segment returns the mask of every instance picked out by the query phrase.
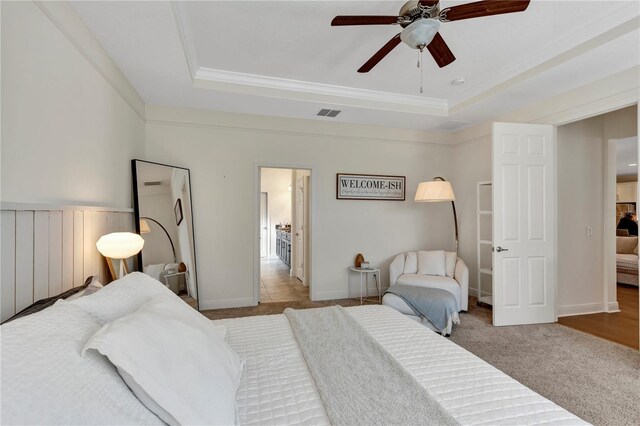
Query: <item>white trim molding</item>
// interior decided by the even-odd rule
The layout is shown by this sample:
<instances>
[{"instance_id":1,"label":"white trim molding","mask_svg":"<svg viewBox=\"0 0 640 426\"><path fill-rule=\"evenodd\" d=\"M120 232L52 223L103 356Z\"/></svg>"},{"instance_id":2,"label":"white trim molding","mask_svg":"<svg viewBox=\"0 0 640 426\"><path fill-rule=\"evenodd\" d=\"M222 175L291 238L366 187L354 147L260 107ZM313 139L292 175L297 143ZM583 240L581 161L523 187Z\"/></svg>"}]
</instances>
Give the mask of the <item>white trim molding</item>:
<instances>
[{"instance_id":1,"label":"white trim molding","mask_svg":"<svg viewBox=\"0 0 640 426\"><path fill-rule=\"evenodd\" d=\"M393 93L295 80L252 74L228 71L199 67L193 77L193 86L197 88L217 90L229 92L262 96L274 98L302 101L321 102L326 104L366 108L400 112L431 115L441 117L449 116L448 100L442 99Z\"/></svg>"},{"instance_id":2,"label":"white trim molding","mask_svg":"<svg viewBox=\"0 0 640 426\"><path fill-rule=\"evenodd\" d=\"M557 316L562 317L579 315L592 314L606 312L612 312L606 310L604 303L600 302L601 303L593 303L573 305L559 306L557 312L558 312Z\"/></svg>"},{"instance_id":3,"label":"white trim molding","mask_svg":"<svg viewBox=\"0 0 640 426\"><path fill-rule=\"evenodd\" d=\"M126 208L91 205L81 205L59 204L35 203L26 203L2 201L0 204L0 210L27 211L73 211L77 210L99 212L133 213L133 208Z\"/></svg>"},{"instance_id":4,"label":"white trim molding","mask_svg":"<svg viewBox=\"0 0 640 426\"><path fill-rule=\"evenodd\" d=\"M226 299L220 300L199 300L199 307L200 311L216 309L245 307L257 305L252 297L249 298Z\"/></svg>"}]
</instances>

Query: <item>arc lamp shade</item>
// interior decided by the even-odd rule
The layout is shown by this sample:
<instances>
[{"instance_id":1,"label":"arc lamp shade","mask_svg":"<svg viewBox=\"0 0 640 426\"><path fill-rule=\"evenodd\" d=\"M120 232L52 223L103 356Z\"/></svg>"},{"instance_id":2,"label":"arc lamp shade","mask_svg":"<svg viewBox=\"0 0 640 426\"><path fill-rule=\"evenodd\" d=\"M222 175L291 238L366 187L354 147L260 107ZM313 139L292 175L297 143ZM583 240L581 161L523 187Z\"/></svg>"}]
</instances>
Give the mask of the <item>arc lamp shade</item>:
<instances>
[{"instance_id":1,"label":"arc lamp shade","mask_svg":"<svg viewBox=\"0 0 640 426\"><path fill-rule=\"evenodd\" d=\"M417 189L414 201L419 202L436 202L455 201L455 197L450 181L438 181L429 181L420 183Z\"/></svg>"}]
</instances>

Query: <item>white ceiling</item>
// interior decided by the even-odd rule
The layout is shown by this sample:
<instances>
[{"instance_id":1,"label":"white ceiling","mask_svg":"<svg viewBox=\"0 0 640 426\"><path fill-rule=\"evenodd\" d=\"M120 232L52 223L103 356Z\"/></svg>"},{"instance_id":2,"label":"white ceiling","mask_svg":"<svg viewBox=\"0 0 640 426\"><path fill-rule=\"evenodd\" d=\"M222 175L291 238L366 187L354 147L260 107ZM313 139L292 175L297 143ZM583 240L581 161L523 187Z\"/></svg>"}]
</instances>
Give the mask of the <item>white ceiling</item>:
<instances>
[{"instance_id":1,"label":"white ceiling","mask_svg":"<svg viewBox=\"0 0 640 426\"><path fill-rule=\"evenodd\" d=\"M621 177L623 176L638 175L638 138L636 137L626 139L618 140L616 144L617 164L617 176Z\"/></svg>"},{"instance_id":2,"label":"white ceiling","mask_svg":"<svg viewBox=\"0 0 640 426\"><path fill-rule=\"evenodd\" d=\"M357 123L426 130L446 130L451 121L474 124L640 64L640 33L636 17L640 15L640 1L555 1L533 0L526 12L442 24L440 32L458 59L442 70L425 54L424 95L419 95L420 73L416 66L418 52L402 43L367 75L355 71L399 30L398 26L330 27L330 21L335 15L364 14L396 15L404 1L230 1L196 2L72 2L75 9L147 103L225 111ZM334 119L314 116L320 108L341 109L342 113ZM466 84L457 87L450 85L451 80L464 76ZM441 0L441 8L466 2Z\"/></svg>"}]
</instances>

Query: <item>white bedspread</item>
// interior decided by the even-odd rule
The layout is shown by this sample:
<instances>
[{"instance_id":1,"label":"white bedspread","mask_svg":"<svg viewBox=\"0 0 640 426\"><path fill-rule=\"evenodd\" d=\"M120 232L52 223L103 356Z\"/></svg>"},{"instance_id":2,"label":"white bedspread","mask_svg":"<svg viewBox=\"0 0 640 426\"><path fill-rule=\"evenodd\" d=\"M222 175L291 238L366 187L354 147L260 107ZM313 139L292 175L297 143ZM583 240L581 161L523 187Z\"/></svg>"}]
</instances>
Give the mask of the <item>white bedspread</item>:
<instances>
[{"instance_id":1,"label":"white bedspread","mask_svg":"<svg viewBox=\"0 0 640 426\"><path fill-rule=\"evenodd\" d=\"M539 424L543 423L570 424L586 424L582 420L524 386L449 340L426 330L419 324L408 320L393 309L383 306L363 306L346 309L387 350L462 424ZM247 361L237 396L240 424L329 424L322 403L284 315L267 316L213 321L228 328L227 341Z\"/></svg>"}]
</instances>

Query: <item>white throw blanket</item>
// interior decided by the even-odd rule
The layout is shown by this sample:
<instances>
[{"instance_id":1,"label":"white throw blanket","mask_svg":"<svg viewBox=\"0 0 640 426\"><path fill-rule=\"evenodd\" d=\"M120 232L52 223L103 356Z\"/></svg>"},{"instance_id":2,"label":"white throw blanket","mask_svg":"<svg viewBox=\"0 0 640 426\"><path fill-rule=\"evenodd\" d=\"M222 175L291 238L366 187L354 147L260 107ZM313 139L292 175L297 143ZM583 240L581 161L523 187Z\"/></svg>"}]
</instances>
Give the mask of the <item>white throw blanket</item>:
<instances>
[{"instance_id":1,"label":"white throw blanket","mask_svg":"<svg viewBox=\"0 0 640 426\"><path fill-rule=\"evenodd\" d=\"M452 416L444 410L434 398L340 306L300 310L287 309L283 312L289 320L292 330L315 382L331 423L335 425L449 425L458 424Z\"/></svg>"}]
</instances>

